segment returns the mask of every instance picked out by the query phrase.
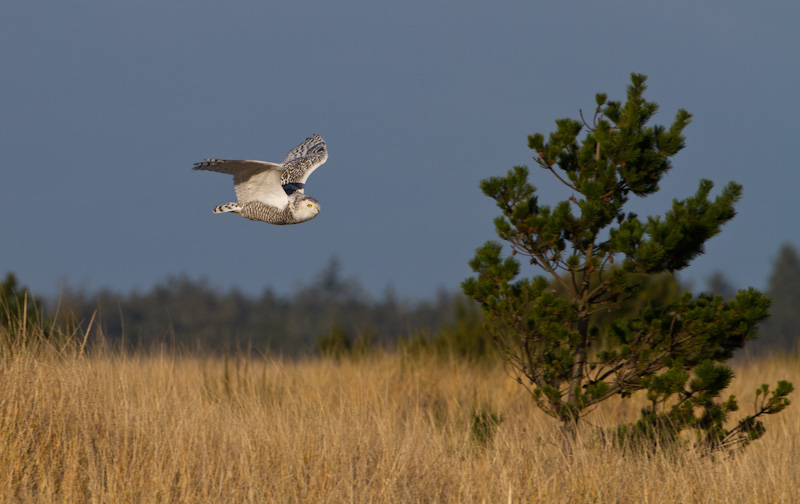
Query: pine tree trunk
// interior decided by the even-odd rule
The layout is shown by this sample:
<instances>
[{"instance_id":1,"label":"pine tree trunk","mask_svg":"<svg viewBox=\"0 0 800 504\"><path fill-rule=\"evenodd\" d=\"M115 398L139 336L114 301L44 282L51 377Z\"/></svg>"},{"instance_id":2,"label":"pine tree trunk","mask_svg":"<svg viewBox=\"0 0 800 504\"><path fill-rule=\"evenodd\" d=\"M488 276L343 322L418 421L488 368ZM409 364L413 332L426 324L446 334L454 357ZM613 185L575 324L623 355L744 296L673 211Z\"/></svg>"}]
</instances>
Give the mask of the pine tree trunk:
<instances>
[{"instance_id":1,"label":"pine tree trunk","mask_svg":"<svg viewBox=\"0 0 800 504\"><path fill-rule=\"evenodd\" d=\"M577 428L579 417L578 408L572 408L578 398L578 393L581 389L587 355L588 331L589 324L588 317L582 310L578 320L577 327L580 337L580 341L575 351L567 401L570 406L569 413L563 417L563 430L565 435L570 439L574 439L577 435Z\"/></svg>"}]
</instances>

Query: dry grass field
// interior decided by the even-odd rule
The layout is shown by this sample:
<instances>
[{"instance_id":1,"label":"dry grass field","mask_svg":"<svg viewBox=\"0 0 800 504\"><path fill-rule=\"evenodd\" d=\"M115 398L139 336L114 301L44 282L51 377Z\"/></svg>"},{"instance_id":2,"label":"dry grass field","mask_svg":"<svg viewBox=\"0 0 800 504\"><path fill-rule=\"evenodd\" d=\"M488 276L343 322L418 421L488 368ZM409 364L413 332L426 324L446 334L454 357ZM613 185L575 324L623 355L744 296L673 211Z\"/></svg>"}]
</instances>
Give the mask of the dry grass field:
<instances>
[{"instance_id":1,"label":"dry grass field","mask_svg":"<svg viewBox=\"0 0 800 504\"><path fill-rule=\"evenodd\" d=\"M569 456L560 447L553 421L538 411L523 391L499 367L471 366L463 362L381 354L354 361L315 360L292 362L259 358L231 360L164 355L142 356L56 354L19 352L0 361L0 502L55 502L132 503L274 502L333 503L347 502L614 503L800 503L800 404L766 420L767 434L741 454L712 461L691 452L651 456L625 454L596 440L588 428L584 443ZM800 360L776 359L738 366L734 388L743 409L751 407L754 386L784 378L800 385ZM628 401L604 405L587 419L595 427L634 419L638 406ZM480 445L471 433L474 412L482 410L504 416L491 443Z\"/></svg>"}]
</instances>

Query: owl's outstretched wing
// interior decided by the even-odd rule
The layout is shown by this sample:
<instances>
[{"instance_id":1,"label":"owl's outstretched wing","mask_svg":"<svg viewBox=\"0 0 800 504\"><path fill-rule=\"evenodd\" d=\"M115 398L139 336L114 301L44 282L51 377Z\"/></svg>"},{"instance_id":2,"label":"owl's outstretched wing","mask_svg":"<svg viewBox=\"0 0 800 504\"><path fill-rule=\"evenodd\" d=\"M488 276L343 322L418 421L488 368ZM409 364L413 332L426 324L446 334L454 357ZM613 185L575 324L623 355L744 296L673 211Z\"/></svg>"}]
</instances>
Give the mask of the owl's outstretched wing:
<instances>
[{"instance_id":1,"label":"owl's outstretched wing","mask_svg":"<svg viewBox=\"0 0 800 504\"><path fill-rule=\"evenodd\" d=\"M315 134L312 137L308 138L301 144L290 151L287 155L283 163L284 171L281 177L281 183L288 194L296 191L304 193L304 186L306 181L312 172L321 165L326 162L328 155L326 144L324 140L319 135Z\"/></svg>"},{"instance_id":2,"label":"owl's outstretched wing","mask_svg":"<svg viewBox=\"0 0 800 504\"><path fill-rule=\"evenodd\" d=\"M233 175L235 189L238 201L242 203L257 201L279 208L284 208L288 203L288 196L281 186L281 176L285 169L281 164L252 160L228 160L208 158L204 162L196 163L193 169L219 172Z\"/></svg>"}]
</instances>

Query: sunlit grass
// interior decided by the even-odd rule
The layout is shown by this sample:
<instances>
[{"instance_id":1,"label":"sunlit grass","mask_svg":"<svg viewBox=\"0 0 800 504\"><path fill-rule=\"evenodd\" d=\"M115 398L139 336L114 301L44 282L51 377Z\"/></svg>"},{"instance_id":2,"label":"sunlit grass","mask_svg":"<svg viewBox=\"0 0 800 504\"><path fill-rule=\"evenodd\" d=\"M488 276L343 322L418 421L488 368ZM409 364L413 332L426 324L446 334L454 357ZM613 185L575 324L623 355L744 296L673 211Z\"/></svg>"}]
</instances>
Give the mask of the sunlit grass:
<instances>
[{"instance_id":1,"label":"sunlit grass","mask_svg":"<svg viewBox=\"0 0 800 504\"><path fill-rule=\"evenodd\" d=\"M203 358L170 355L124 356L111 352L79 355L78 347L20 352L4 355L0 367L0 502L550 502L742 502L797 502L800 497L800 409L795 405L766 421L767 435L734 457L700 458L692 451L670 456L624 455L594 438L589 427L583 444L568 454L562 449L555 422L538 411L520 386L511 381L500 367L476 366L460 361L379 353L356 360L315 360L292 362L262 358ZM800 362L795 359L774 359L739 365L733 389L745 411L758 385L784 379L800 384ZM634 420L639 406L631 401L605 403L587 419L593 427ZM475 438L473 423L481 410L504 418L489 441Z\"/></svg>"}]
</instances>

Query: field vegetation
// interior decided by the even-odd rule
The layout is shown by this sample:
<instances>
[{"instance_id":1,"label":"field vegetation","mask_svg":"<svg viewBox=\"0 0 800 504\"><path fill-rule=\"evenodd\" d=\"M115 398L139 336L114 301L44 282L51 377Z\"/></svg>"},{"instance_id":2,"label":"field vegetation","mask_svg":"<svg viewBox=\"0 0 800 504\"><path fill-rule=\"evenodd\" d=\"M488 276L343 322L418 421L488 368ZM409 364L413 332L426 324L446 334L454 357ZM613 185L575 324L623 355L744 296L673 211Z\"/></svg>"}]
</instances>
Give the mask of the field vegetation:
<instances>
[{"instance_id":1,"label":"field vegetation","mask_svg":"<svg viewBox=\"0 0 800 504\"><path fill-rule=\"evenodd\" d=\"M618 502L622 503L675 502L799 502L800 490L800 410L791 406L783 414L768 418L765 439L729 456L705 457L691 448L645 452L617 447L601 434L603 428L638 418L638 398L607 400L588 416L573 450L565 451L552 419L540 411L498 363L403 349L290 361L266 356L189 356L167 350L133 354L82 346L81 335L45 334L39 325L21 324L14 332L4 330L0 376L0 502L239 502ZM783 377L800 383L800 358L784 356L735 364L736 376L732 389L744 408L755 400L754 389L740 385L775 381Z\"/></svg>"}]
</instances>

